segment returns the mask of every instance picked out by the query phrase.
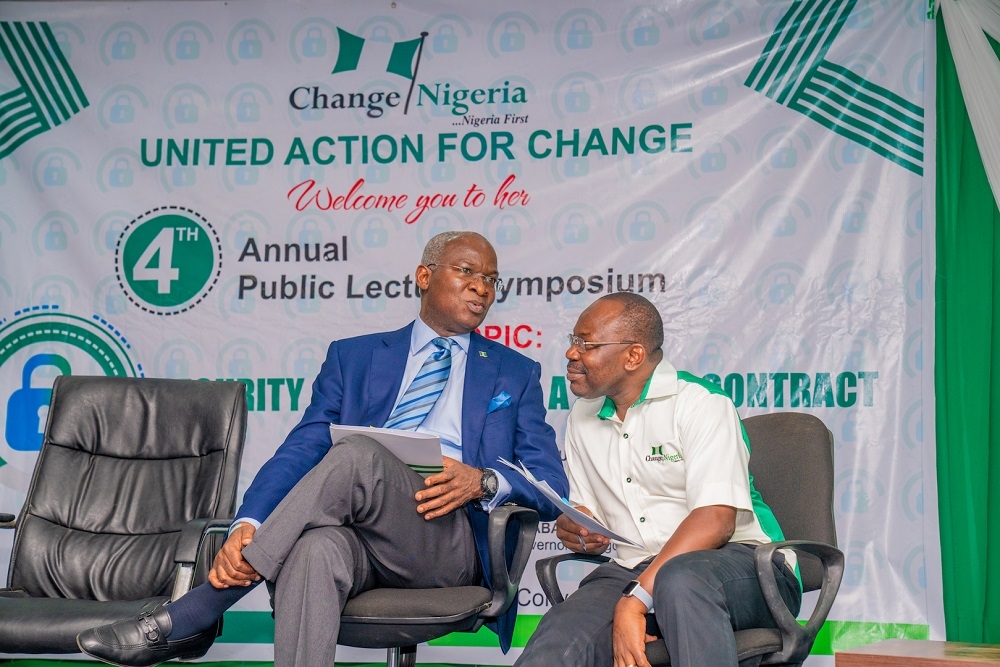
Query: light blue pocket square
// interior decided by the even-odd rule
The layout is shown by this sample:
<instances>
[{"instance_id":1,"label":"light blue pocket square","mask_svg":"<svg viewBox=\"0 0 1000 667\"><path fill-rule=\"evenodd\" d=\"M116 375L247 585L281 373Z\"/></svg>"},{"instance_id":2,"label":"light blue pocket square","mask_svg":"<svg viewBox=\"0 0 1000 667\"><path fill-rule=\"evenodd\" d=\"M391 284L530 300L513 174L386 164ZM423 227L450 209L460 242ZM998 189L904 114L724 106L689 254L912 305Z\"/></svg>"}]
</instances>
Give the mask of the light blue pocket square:
<instances>
[{"instance_id":1,"label":"light blue pocket square","mask_svg":"<svg viewBox=\"0 0 1000 667\"><path fill-rule=\"evenodd\" d=\"M501 391L498 395L491 399L491 401L486 414L508 407L511 403L512 398L506 391Z\"/></svg>"}]
</instances>

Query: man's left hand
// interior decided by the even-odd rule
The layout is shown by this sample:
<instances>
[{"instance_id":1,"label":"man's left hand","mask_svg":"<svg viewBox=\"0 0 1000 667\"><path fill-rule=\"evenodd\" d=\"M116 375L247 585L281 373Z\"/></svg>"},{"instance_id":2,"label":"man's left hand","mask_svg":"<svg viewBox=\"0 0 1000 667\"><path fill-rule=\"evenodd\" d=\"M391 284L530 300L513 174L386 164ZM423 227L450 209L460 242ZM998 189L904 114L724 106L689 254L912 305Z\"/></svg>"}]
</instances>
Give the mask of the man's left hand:
<instances>
[{"instance_id":1,"label":"man's left hand","mask_svg":"<svg viewBox=\"0 0 1000 667\"><path fill-rule=\"evenodd\" d=\"M642 602L633 597L624 597L616 604L613 623L613 643L614 667L649 667L645 651L645 644L656 639L646 633L646 607Z\"/></svg>"},{"instance_id":2,"label":"man's left hand","mask_svg":"<svg viewBox=\"0 0 1000 667\"><path fill-rule=\"evenodd\" d=\"M478 469L446 456L443 456L444 468L442 472L424 479L427 488L416 493L415 498L419 504L416 509L428 520L447 514L471 501L482 497L482 472Z\"/></svg>"}]
</instances>

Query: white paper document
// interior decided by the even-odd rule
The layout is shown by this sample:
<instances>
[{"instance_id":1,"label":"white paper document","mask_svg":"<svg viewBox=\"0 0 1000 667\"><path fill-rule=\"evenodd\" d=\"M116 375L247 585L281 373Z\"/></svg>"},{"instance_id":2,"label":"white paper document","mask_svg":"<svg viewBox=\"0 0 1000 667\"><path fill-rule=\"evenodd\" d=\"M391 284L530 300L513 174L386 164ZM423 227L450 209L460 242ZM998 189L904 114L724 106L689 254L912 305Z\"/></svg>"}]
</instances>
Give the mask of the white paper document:
<instances>
[{"instance_id":1,"label":"white paper document","mask_svg":"<svg viewBox=\"0 0 1000 667\"><path fill-rule=\"evenodd\" d=\"M521 462L518 466L500 457L498 458L501 463L518 472L548 499L565 513L572 520L589 531L606 536L613 541L638 547L642 546L613 532L594 518L579 510L572 504L555 492L545 480L538 480Z\"/></svg>"},{"instance_id":2,"label":"white paper document","mask_svg":"<svg viewBox=\"0 0 1000 667\"><path fill-rule=\"evenodd\" d=\"M377 441L417 473L425 477L441 472L443 467L440 438L435 435L413 431L370 427L346 426L330 424L331 439L335 443L344 437L355 434L364 435Z\"/></svg>"}]
</instances>

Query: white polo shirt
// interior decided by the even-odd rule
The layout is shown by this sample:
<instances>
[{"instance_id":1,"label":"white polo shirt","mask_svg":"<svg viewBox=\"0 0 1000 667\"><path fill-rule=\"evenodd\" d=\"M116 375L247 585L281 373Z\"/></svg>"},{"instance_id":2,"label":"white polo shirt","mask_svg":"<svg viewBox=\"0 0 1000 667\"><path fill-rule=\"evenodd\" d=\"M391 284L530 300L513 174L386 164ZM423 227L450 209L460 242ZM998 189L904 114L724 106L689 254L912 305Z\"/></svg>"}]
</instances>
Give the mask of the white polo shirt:
<instances>
[{"instance_id":1,"label":"white polo shirt","mask_svg":"<svg viewBox=\"0 0 1000 667\"><path fill-rule=\"evenodd\" d=\"M752 485L748 470L749 443L736 409L727 395L716 385L684 372L678 372L665 360L658 365L637 402L627 410L624 422L618 419L611 399L577 399L568 418L565 451L571 498L592 510L597 518L612 530L640 544L641 548L617 544L618 564L630 568L658 553L682 521L697 507L724 505L737 508L736 529L730 541L765 543L784 539L776 519Z\"/></svg>"}]
</instances>

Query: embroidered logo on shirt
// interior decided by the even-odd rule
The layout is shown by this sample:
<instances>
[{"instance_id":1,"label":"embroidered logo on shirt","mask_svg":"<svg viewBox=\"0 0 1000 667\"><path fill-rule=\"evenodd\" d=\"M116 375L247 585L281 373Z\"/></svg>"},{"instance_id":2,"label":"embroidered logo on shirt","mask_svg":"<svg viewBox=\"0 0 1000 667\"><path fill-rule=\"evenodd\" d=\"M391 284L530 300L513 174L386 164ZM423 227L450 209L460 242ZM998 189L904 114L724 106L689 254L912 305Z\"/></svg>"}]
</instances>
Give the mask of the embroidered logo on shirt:
<instances>
[{"instance_id":1,"label":"embroidered logo on shirt","mask_svg":"<svg viewBox=\"0 0 1000 667\"><path fill-rule=\"evenodd\" d=\"M651 447L652 453L644 458L648 462L676 462L684 460L682 454L678 453L671 455L664 455L663 450L663 445Z\"/></svg>"}]
</instances>

